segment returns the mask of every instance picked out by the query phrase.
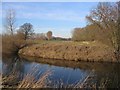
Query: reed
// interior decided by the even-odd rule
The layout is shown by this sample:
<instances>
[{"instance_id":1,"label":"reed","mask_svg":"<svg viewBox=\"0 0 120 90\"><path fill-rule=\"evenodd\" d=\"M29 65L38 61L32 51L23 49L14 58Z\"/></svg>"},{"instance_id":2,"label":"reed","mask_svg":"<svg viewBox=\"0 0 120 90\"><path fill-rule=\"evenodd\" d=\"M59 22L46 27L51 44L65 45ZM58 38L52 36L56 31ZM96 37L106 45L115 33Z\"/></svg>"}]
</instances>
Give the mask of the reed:
<instances>
[{"instance_id":1,"label":"reed","mask_svg":"<svg viewBox=\"0 0 120 90\"><path fill-rule=\"evenodd\" d=\"M46 88L47 86L46 87L47 83L46 85L47 78L51 73L52 72L48 71L46 72L37 80L36 81L35 77L30 74L27 74L25 77L20 83L17 88Z\"/></svg>"},{"instance_id":2,"label":"reed","mask_svg":"<svg viewBox=\"0 0 120 90\"><path fill-rule=\"evenodd\" d=\"M62 80L61 80L56 83L53 82L55 81L51 81L47 78L53 73L51 71L47 71L40 76L39 79L36 79L35 76L38 70L37 67L35 67L30 71L32 72L30 72L26 75L24 77L21 81L17 82L17 81L16 77L17 79L19 75L19 73L16 73L14 72L9 75L2 77L2 88L17 88L17 90L21 88L32 88L30 89L35 88L53 88L64 89L68 88L75 89L77 88L82 89L87 89L98 90L102 89L106 90L107 86L106 88L108 81L108 79L104 80L101 80L100 85L99 83L99 87L96 82L94 82L95 77L94 75L94 71L90 72L82 81L83 82L79 81L78 83L74 84L64 84ZM15 83L16 81L17 83Z\"/></svg>"}]
</instances>

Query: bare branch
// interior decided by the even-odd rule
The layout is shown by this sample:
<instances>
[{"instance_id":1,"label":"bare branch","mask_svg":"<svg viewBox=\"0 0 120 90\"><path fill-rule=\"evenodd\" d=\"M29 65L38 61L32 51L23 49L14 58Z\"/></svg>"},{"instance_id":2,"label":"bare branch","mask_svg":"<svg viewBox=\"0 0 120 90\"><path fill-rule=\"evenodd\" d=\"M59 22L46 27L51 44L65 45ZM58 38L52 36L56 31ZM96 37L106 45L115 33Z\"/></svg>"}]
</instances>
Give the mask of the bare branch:
<instances>
[{"instance_id":1,"label":"bare branch","mask_svg":"<svg viewBox=\"0 0 120 90\"><path fill-rule=\"evenodd\" d=\"M16 15L15 10L11 9L10 9L6 11L5 23L5 27L7 31L11 33L11 35L13 35L15 28L16 17L15 19Z\"/></svg>"}]
</instances>

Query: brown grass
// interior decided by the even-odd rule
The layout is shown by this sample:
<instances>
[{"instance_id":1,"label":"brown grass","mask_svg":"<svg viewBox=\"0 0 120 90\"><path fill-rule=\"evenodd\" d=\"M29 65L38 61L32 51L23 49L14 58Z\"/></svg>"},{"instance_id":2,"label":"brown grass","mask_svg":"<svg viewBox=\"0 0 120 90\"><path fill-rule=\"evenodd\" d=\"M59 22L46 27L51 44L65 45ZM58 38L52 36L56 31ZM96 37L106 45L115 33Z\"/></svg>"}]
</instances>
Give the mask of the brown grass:
<instances>
[{"instance_id":1,"label":"brown grass","mask_svg":"<svg viewBox=\"0 0 120 90\"><path fill-rule=\"evenodd\" d=\"M33 88L56 88L61 89L65 88L69 88L73 89L71 88L75 89L78 88L83 89L87 89L98 90L102 88L104 88L105 90L107 83L108 80L105 80L100 82L100 86L96 86L98 85L96 83L88 82L92 79L93 79L95 78L90 76L93 75L94 71L89 73L84 79L81 83L81 81L76 84L69 84L65 85L62 81L58 83L56 83L52 86L48 86L50 85L46 83L48 83L48 78L47 80L48 76L52 73L50 71L46 71L48 72L45 72L37 81L33 75L33 71L31 74L29 73L23 78L24 79L17 84L19 85L13 86L15 85L11 86L8 86L3 84L3 88L17 88L19 90L21 88L30 88L28 89ZM3 78L4 83L6 81L11 81L15 79L15 77L12 73L11 75L4 77Z\"/></svg>"},{"instance_id":2,"label":"brown grass","mask_svg":"<svg viewBox=\"0 0 120 90\"><path fill-rule=\"evenodd\" d=\"M2 73L0 73L0 88L2 88Z\"/></svg>"},{"instance_id":3,"label":"brown grass","mask_svg":"<svg viewBox=\"0 0 120 90\"><path fill-rule=\"evenodd\" d=\"M66 60L83 61L98 61L102 62L100 61L109 62L116 62L115 57L114 59L113 49L110 47L106 45L96 41L85 41L81 42L65 41L54 42L50 41L52 42L46 42L39 44L33 45L28 47L22 48L24 49L19 50L19 54L22 55L26 56L37 57L49 59L57 59Z\"/></svg>"},{"instance_id":4,"label":"brown grass","mask_svg":"<svg viewBox=\"0 0 120 90\"><path fill-rule=\"evenodd\" d=\"M48 71L42 75L37 81L35 79L32 75L28 74L27 74L23 80L22 80L18 86L18 88L43 88L47 87L46 84L47 77L49 76L51 72L49 71Z\"/></svg>"},{"instance_id":5,"label":"brown grass","mask_svg":"<svg viewBox=\"0 0 120 90\"><path fill-rule=\"evenodd\" d=\"M60 89L67 88L72 88L74 89L79 88L84 89L82 88L89 89L98 90L102 88L106 88L107 85L109 81L108 79L102 80L100 81L100 85L98 86L96 82L93 82L95 78L94 74L94 70L91 70L93 71L89 73L82 81L83 82L79 81L78 83L71 84L67 84L67 85L62 82L62 80L60 81L57 82L59 83L54 83L54 80L53 82L48 79L48 78L52 73L51 71L47 71L41 75L37 80L36 78L34 77L38 75L36 75L38 70L37 66L32 67L32 71L31 69L30 72L26 75L25 76L22 80L18 81L17 77L18 78L20 75L20 73L14 72L14 71L10 74L6 76L3 76L2 79L2 87L5 88L18 88L16 89L25 88L56 88ZM1 77L3 75L1 74L0 74Z\"/></svg>"},{"instance_id":6,"label":"brown grass","mask_svg":"<svg viewBox=\"0 0 120 90\"><path fill-rule=\"evenodd\" d=\"M31 71L26 75L25 76L22 80L19 81L18 77L19 78L20 75L21 77L20 73L16 72L12 71L14 72L10 71L12 72L8 75L3 76L2 79L2 87L5 88L19 88L17 89L22 88L43 88L47 87L48 78L47 78L50 74L51 76L51 71L47 71L40 76L38 80L35 79L35 75L37 74L38 69L35 65L32 69L33 70L29 70Z\"/></svg>"}]
</instances>

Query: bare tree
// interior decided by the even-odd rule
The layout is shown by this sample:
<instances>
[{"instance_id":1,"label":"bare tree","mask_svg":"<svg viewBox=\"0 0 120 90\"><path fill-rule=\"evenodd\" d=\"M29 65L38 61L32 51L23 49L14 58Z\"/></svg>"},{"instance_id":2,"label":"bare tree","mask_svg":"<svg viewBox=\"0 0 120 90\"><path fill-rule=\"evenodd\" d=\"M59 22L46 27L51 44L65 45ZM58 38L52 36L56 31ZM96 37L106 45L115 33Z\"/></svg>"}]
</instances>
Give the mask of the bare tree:
<instances>
[{"instance_id":1,"label":"bare tree","mask_svg":"<svg viewBox=\"0 0 120 90\"><path fill-rule=\"evenodd\" d=\"M11 33L12 36L13 34L15 29L16 15L15 10L14 9L10 9L6 11L5 23L5 27L7 31Z\"/></svg>"},{"instance_id":2,"label":"bare tree","mask_svg":"<svg viewBox=\"0 0 120 90\"><path fill-rule=\"evenodd\" d=\"M95 9L91 10L91 11L90 15L86 17L89 22L98 26L99 29L100 27L101 31L102 29L104 33L102 34L107 33L107 36L111 43L114 48L115 52L116 54L117 52L117 55L119 58L118 54L119 56L120 48L120 44L119 46L120 42L119 44L120 40L120 33L117 32L120 32L120 30L118 28L118 22L119 22L118 18L119 14L118 13L118 9L119 7L117 3L111 3L101 2L103 3L99 3L97 7Z\"/></svg>"},{"instance_id":3,"label":"bare tree","mask_svg":"<svg viewBox=\"0 0 120 90\"><path fill-rule=\"evenodd\" d=\"M23 34L24 33L25 40L29 38L33 33L34 32L33 27L34 26L30 23L25 23L21 26L20 27L19 32L20 30Z\"/></svg>"},{"instance_id":4,"label":"bare tree","mask_svg":"<svg viewBox=\"0 0 120 90\"><path fill-rule=\"evenodd\" d=\"M40 34L36 34L36 39L42 40L46 40L47 39L44 33L38 33Z\"/></svg>"},{"instance_id":5,"label":"bare tree","mask_svg":"<svg viewBox=\"0 0 120 90\"><path fill-rule=\"evenodd\" d=\"M47 33L47 37L49 41L52 37L52 31L48 31Z\"/></svg>"}]
</instances>

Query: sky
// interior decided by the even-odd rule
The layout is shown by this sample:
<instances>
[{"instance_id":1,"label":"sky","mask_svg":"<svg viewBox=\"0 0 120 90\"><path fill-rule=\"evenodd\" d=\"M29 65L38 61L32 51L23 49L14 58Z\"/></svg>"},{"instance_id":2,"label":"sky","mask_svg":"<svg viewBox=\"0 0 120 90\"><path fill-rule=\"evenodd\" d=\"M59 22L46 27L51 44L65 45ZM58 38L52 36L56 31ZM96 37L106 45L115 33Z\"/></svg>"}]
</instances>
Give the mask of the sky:
<instances>
[{"instance_id":1,"label":"sky","mask_svg":"<svg viewBox=\"0 0 120 90\"><path fill-rule=\"evenodd\" d=\"M67 38L71 37L72 30L77 27L83 27L87 25L87 20L85 18L86 15L89 15L90 10L95 7L99 3L95 2L2 2L2 15L0 15L1 18L4 23L5 14L6 10L10 9L10 8L15 10L16 12L16 27L18 28L25 23L30 23L32 24L35 31L35 33L45 33L50 30L51 31L53 32L53 36L63 37ZM3 25L2 23L2 26L0 26L1 28ZM1 10L0 12L1 14Z\"/></svg>"}]
</instances>

